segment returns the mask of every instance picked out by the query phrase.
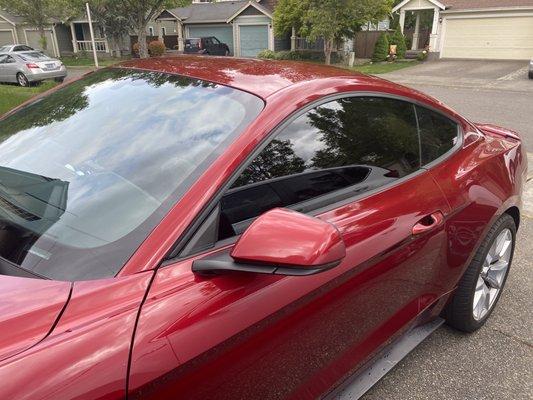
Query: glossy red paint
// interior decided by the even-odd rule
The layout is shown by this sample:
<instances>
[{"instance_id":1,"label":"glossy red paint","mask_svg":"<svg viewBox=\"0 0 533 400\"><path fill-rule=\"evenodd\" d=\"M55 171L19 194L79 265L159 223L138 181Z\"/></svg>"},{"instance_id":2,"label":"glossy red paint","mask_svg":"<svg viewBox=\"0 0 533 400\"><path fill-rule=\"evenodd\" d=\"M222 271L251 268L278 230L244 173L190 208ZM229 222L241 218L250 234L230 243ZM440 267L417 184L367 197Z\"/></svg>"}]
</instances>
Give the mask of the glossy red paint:
<instances>
[{"instance_id":1,"label":"glossy red paint","mask_svg":"<svg viewBox=\"0 0 533 400\"><path fill-rule=\"evenodd\" d=\"M240 238L230 254L236 261L303 267L314 267L327 265L342 260L346 255L345 245L339 232L333 225L312 217L287 209L274 209L264 214L255 220L252 224Z\"/></svg>"},{"instance_id":2,"label":"glossy red paint","mask_svg":"<svg viewBox=\"0 0 533 400\"><path fill-rule=\"evenodd\" d=\"M71 284L66 282L55 282L13 277L1 277L0 284L0 361L24 350L43 339L52 328L68 300L70 292Z\"/></svg>"},{"instance_id":3,"label":"glossy red paint","mask_svg":"<svg viewBox=\"0 0 533 400\"><path fill-rule=\"evenodd\" d=\"M484 234L501 213L520 208L522 186L526 176L526 156L518 138L503 130L472 124L442 104L418 92L382 80L332 68L303 63L284 63L220 58L182 57L131 61L123 66L182 74L250 91L265 99L265 110L222 154L150 234L116 278L98 281L66 283L0 277L0 329L12 329L11 335L0 337L0 354L10 357L0 360L0 399L116 399L121 398L246 399L314 399L328 392L393 339L414 325L438 315L462 274ZM344 243L345 256L339 266L317 275L300 277L253 274L238 274L201 277L191 271L193 261L221 252L234 251L238 257L248 257L252 250L249 245L239 250L233 241L192 257L163 262L167 253L251 152L288 116L311 102L332 95L351 92L367 92L397 96L441 110L459 123L463 132L463 146L446 160L416 173L394 186L320 212L316 217L333 227ZM413 236L413 228L440 212L444 220ZM284 255L289 262L322 262L302 251ZM296 238L286 232L279 238L289 244Z\"/></svg>"},{"instance_id":4,"label":"glossy red paint","mask_svg":"<svg viewBox=\"0 0 533 400\"><path fill-rule=\"evenodd\" d=\"M102 399L123 399L126 395L126 381L129 349L139 307L153 275L153 271L127 277L86 282L74 282L69 302L59 321L53 330L46 338L26 351L0 362L0 399L30 400L35 399L77 399L81 400ZM28 302L34 301L32 297L28 295L20 299ZM40 299L40 303L46 304L49 300Z\"/></svg>"}]
</instances>

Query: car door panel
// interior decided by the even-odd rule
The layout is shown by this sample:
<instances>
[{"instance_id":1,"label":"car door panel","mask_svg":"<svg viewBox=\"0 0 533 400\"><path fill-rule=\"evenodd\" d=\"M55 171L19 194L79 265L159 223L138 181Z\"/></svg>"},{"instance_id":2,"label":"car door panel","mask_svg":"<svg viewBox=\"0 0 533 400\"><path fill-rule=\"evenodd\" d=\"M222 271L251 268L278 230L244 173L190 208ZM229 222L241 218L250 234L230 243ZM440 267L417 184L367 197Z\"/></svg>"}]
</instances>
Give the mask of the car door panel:
<instances>
[{"instance_id":1,"label":"car door panel","mask_svg":"<svg viewBox=\"0 0 533 400\"><path fill-rule=\"evenodd\" d=\"M6 82L6 66L5 62L7 58L7 56L5 55L0 55L0 81Z\"/></svg>"},{"instance_id":2,"label":"car door panel","mask_svg":"<svg viewBox=\"0 0 533 400\"><path fill-rule=\"evenodd\" d=\"M306 277L286 277L252 274L231 274L207 278L194 275L191 271L193 259L173 262L158 271L140 314L132 353L129 390L133 397L166 398L177 396L189 399L316 398L364 361L393 335L414 321L422 308L428 304L427 297L438 299L442 294L442 288L435 286L445 240L443 226L413 238L411 231L414 225L426 215L438 210L448 214L447 202L429 174L421 173L395 187L322 213L319 217L337 226L347 246L347 256L340 266L324 273Z\"/></svg>"},{"instance_id":3,"label":"car door panel","mask_svg":"<svg viewBox=\"0 0 533 400\"><path fill-rule=\"evenodd\" d=\"M5 78L7 82L17 82L17 80L18 64L14 58L10 56L8 56L8 57L5 64L4 63L4 68Z\"/></svg>"}]
</instances>

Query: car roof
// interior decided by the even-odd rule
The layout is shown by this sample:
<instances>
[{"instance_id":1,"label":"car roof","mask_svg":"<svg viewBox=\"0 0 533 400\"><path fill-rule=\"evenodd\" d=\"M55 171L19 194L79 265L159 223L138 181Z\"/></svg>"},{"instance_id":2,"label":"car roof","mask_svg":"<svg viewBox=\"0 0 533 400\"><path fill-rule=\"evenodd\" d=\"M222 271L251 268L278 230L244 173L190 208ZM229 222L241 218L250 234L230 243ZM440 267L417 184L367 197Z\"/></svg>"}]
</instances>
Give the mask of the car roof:
<instances>
[{"instance_id":1,"label":"car roof","mask_svg":"<svg viewBox=\"0 0 533 400\"><path fill-rule=\"evenodd\" d=\"M117 65L119 67L133 68L181 75L229 86L252 93L260 97L265 98L287 87L300 83L325 78L333 78L346 77L351 79L355 78L362 83L374 84L377 78L371 77L345 69L335 67L303 62L248 59L242 59L231 57L216 57L189 55L181 55L157 58L138 59L124 62Z\"/></svg>"}]
</instances>

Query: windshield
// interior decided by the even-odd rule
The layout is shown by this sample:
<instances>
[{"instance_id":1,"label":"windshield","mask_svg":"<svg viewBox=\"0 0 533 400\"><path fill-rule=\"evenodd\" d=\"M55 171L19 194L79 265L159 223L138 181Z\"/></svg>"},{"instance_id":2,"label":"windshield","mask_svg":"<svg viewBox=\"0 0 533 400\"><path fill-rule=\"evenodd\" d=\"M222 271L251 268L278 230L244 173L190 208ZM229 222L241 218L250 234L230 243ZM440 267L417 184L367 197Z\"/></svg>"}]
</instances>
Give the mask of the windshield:
<instances>
[{"instance_id":1,"label":"windshield","mask_svg":"<svg viewBox=\"0 0 533 400\"><path fill-rule=\"evenodd\" d=\"M50 59L48 56L43 53L35 51L31 51L33 52L26 52L18 55L24 60L31 59L46 59L46 60Z\"/></svg>"},{"instance_id":2,"label":"windshield","mask_svg":"<svg viewBox=\"0 0 533 400\"><path fill-rule=\"evenodd\" d=\"M223 86L179 76L150 72L119 69L111 69L96 72L49 95L0 120L0 261L44 277L60 280L93 279L115 275L159 221L215 158L223 146L227 146L262 111L263 101L253 95Z\"/></svg>"}]
</instances>

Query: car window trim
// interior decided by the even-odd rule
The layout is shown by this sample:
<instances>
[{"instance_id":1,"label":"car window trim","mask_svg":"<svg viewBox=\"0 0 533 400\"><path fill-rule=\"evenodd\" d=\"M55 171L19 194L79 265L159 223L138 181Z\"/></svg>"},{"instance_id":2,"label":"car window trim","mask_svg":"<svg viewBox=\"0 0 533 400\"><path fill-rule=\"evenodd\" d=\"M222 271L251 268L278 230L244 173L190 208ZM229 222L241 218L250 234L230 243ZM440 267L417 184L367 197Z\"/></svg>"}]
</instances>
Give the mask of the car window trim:
<instances>
[{"instance_id":1,"label":"car window trim","mask_svg":"<svg viewBox=\"0 0 533 400\"><path fill-rule=\"evenodd\" d=\"M458 139L456 145L436 160L424 166L420 165L419 169L397 180L377 188L327 205L307 212L308 215L315 216L350 203L361 200L404 183L426 172L431 168L444 161L461 148L464 140L461 124L457 119L430 105L418 100L405 96L397 95L385 92L373 91L355 91L332 94L325 96L313 101L289 115L266 135L255 149L241 163L226 182L216 193L205 207L198 214L189 226L172 247L159 265L164 266L186 259L197 256L208 251L217 250L237 242L240 235L218 241L208 248L200 249L195 252L185 252L191 240L202 226L209 218L224 195L247 167L268 145L279 133L298 118L314 108L341 99L353 97L369 97L399 100L411 104L416 112L415 104L437 113L456 123L458 130ZM420 141L420 133L417 120L417 133ZM331 197L331 194L325 194L320 197ZM335 190L334 194L339 194Z\"/></svg>"}]
</instances>

